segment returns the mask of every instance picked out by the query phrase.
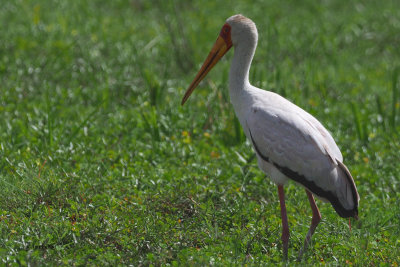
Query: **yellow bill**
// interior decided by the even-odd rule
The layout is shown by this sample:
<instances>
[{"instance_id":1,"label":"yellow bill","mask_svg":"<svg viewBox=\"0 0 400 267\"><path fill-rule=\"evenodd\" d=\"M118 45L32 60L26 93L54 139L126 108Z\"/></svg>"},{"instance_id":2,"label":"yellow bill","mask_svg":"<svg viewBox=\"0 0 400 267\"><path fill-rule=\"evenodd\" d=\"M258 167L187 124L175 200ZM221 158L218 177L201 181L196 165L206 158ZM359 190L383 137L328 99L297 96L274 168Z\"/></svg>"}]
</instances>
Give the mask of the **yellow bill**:
<instances>
[{"instance_id":1,"label":"yellow bill","mask_svg":"<svg viewBox=\"0 0 400 267\"><path fill-rule=\"evenodd\" d=\"M201 81L208 73L219 60L224 56L226 52L230 49L231 45L227 45L227 44L223 37L219 36L217 39L208 56L204 62L201 68L192 82L188 88L182 100L181 105L183 105Z\"/></svg>"}]
</instances>

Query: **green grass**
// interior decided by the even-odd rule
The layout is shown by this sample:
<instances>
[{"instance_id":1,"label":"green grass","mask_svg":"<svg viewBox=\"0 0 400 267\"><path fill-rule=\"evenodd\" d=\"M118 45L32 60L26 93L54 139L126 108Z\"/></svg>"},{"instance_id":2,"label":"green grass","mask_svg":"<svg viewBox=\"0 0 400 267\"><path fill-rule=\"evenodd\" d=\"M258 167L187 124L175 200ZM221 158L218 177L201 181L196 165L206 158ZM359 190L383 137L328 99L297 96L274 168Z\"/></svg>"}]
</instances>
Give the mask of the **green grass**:
<instances>
[{"instance_id":1,"label":"green grass","mask_svg":"<svg viewBox=\"0 0 400 267\"><path fill-rule=\"evenodd\" d=\"M332 132L356 181L360 196L359 221L352 221L352 232L348 228L347 221L339 217L329 204L318 203L323 217L303 262L312 265L324 263L341 266L346 264L396 266L400 265L400 125L400 1L242 1L235 5L222 1L99 1L43 1L19 0L3 2L0 13L0 265L148 265L254 265L281 264L280 215L276 186L259 170L252 150L239 127L229 100L227 82L231 51L213 70L184 107L180 106L181 97L207 54L226 18L239 12L255 20L259 31L259 44L251 70L251 80L254 85L279 93L313 114ZM310 223L311 213L304 190L291 183L286 188L290 231L289 262L294 263Z\"/></svg>"}]
</instances>

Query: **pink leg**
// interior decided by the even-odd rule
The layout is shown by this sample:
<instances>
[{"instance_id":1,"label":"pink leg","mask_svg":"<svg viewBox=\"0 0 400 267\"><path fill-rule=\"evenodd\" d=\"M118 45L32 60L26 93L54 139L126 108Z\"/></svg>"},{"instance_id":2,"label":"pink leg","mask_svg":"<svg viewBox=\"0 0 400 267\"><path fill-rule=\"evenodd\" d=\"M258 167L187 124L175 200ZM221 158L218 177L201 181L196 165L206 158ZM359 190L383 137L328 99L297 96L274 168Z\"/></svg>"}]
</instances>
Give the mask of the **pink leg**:
<instances>
[{"instance_id":1,"label":"pink leg","mask_svg":"<svg viewBox=\"0 0 400 267\"><path fill-rule=\"evenodd\" d=\"M313 215L312 218L311 225L305 239L303 249L300 250L298 258L300 260L302 256L302 255L307 248L310 242L312 236L317 226L321 220L321 215L317 206L314 199L313 195L307 189L306 192L311 206Z\"/></svg>"},{"instance_id":2,"label":"pink leg","mask_svg":"<svg viewBox=\"0 0 400 267\"><path fill-rule=\"evenodd\" d=\"M284 260L287 260L288 252L289 231L286 209L284 192L284 189L282 185L278 185L278 191L280 203L281 212L282 226L282 234L283 254Z\"/></svg>"}]
</instances>

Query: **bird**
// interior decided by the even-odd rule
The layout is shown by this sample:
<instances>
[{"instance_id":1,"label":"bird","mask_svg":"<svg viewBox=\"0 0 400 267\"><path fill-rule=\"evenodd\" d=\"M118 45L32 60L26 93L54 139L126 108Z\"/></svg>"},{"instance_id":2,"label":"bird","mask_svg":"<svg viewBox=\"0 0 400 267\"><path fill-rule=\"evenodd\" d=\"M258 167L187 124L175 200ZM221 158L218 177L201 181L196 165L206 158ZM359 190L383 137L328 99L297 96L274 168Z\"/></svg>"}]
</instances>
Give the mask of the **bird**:
<instances>
[{"instance_id":1,"label":"bird","mask_svg":"<svg viewBox=\"0 0 400 267\"><path fill-rule=\"evenodd\" d=\"M321 219L321 214L316 204L314 196L325 202L329 202L340 217L358 219L358 207L360 198L354 181L350 172L343 162L343 157L340 150L328 130L313 116L298 106L278 94L252 86L249 81L249 72L258 41L258 32L254 21L238 13L228 18L222 28L208 56L182 98L181 106L185 103L194 90L220 59L233 47L234 53L229 72L229 91L230 99L237 117L247 138L250 142L256 154L259 168L277 185L281 211L282 229L282 252L284 261L288 256L289 228L286 209L284 187L288 181L293 181L304 188L310 204L312 212L311 224L297 258L300 259L309 245L311 238Z\"/></svg>"}]
</instances>

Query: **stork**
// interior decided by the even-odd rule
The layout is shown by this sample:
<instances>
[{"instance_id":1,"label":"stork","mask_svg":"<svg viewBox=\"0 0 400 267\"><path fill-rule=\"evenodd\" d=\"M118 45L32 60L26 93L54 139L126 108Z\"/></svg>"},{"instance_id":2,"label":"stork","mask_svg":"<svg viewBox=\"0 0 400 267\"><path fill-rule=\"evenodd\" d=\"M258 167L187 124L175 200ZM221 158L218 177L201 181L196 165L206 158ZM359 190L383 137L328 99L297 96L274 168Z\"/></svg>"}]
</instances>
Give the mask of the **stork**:
<instances>
[{"instance_id":1,"label":"stork","mask_svg":"<svg viewBox=\"0 0 400 267\"><path fill-rule=\"evenodd\" d=\"M332 136L316 118L286 99L275 93L252 86L249 81L249 71L258 41L258 34L255 23L242 15L238 14L228 18L222 28L216 41L204 63L187 90L182 100L182 106L200 82L227 51L233 46L234 54L229 74L229 83L230 99L239 120L246 136L250 141L256 153L259 167L277 185L281 211L282 230L283 257L286 261L288 254L289 230L286 209L284 191L284 185L290 180L304 187L312 210L312 216L311 225L305 238L303 246L299 253L299 260L307 248L314 232L321 219L321 215L314 199L313 194L325 202L330 202L338 215L344 218L354 217L358 219L358 208L359 196L353 179L348 169L343 163L343 157Z\"/></svg>"}]
</instances>

